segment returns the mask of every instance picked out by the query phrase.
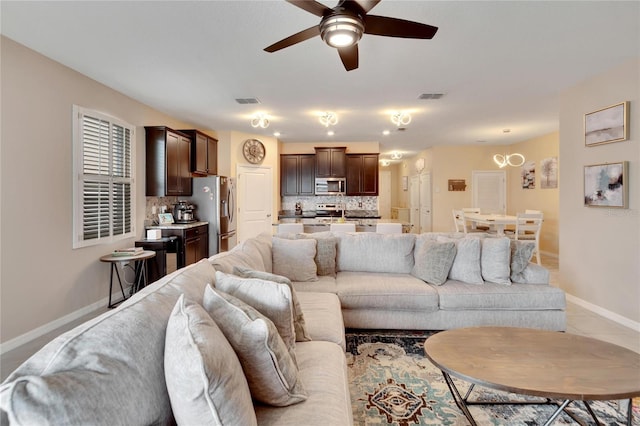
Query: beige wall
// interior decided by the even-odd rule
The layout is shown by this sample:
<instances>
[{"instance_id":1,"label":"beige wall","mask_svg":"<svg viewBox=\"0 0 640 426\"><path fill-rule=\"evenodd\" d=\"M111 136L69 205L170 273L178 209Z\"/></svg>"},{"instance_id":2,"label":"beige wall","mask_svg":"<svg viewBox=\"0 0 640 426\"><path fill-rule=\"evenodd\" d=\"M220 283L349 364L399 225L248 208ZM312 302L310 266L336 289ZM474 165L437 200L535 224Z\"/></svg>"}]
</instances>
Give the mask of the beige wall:
<instances>
[{"instance_id":1,"label":"beige wall","mask_svg":"<svg viewBox=\"0 0 640 426\"><path fill-rule=\"evenodd\" d=\"M561 183L560 187L559 220L561 224L560 243L560 284L565 291L585 302L606 310L628 321L629 326L640 328L640 60L636 59L578 85L562 93L560 97L560 171ZM625 183L629 185L629 209L588 208L583 206L583 169L585 165L623 161L629 161L629 176ZM590 147L584 147L583 124L584 114L622 101L630 101L630 140L621 142Z\"/></svg>"},{"instance_id":2,"label":"beige wall","mask_svg":"<svg viewBox=\"0 0 640 426\"><path fill-rule=\"evenodd\" d=\"M2 195L1 218L1 303L0 308L1 338L4 342L98 302L108 295L109 266L97 260L117 247L132 246L135 238L110 245L101 245L72 250L72 105L76 104L120 118L136 126L136 231L142 237L145 211L145 160L144 125L166 125L176 128L190 128L190 124L177 121L38 54L2 36L1 43L1 120L1 187Z\"/></svg>"}]
</instances>

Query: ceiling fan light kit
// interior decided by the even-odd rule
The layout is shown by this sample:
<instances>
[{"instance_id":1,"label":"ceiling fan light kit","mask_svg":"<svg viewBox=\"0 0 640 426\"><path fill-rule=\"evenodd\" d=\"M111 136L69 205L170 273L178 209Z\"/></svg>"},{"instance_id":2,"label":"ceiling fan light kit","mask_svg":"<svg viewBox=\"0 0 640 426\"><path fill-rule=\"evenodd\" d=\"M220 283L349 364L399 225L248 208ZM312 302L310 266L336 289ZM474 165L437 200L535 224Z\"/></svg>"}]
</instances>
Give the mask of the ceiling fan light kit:
<instances>
[{"instance_id":1,"label":"ceiling fan light kit","mask_svg":"<svg viewBox=\"0 0 640 426\"><path fill-rule=\"evenodd\" d=\"M432 39L439 28L429 25L401 19L382 16L366 15L382 0L340 0L337 6L330 8L314 0L287 0L287 2L320 18L320 23L283 39L263 49L271 53L299 43L319 35L326 44L337 49L341 60L346 70L350 71L358 68L359 56L357 43L364 34L401 38Z\"/></svg>"}]
</instances>

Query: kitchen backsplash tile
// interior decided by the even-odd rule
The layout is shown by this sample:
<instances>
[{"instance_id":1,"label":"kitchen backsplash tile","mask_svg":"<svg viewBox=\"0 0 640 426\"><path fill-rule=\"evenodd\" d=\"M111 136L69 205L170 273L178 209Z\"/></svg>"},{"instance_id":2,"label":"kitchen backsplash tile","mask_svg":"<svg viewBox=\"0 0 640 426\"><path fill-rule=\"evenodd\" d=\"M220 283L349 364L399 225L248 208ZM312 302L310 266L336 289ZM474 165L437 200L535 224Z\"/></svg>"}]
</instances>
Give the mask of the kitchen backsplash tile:
<instances>
[{"instance_id":1,"label":"kitchen backsplash tile","mask_svg":"<svg viewBox=\"0 0 640 426\"><path fill-rule=\"evenodd\" d=\"M296 202L301 202L303 211L315 210L318 203L340 203L345 202L347 210L378 210L378 197L372 196L347 196L343 197L329 196L316 196L304 197L284 196L281 201L281 210L295 210L295 206Z\"/></svg>"},{"instance_id":2,"label":"kitchen backsplash tile","mask_svg":"<svg viewBox=\"0 0 640 426\"><path fill-rule=\"evenodd\" d=\"M161 213L161 207L166 205L166 212L173 213L173 205L177 203L177 197L146 197L145 226L157 224L158 220L158 213ZM156 212L153 214L154 208Z\"/></svg>"}]
</instances>

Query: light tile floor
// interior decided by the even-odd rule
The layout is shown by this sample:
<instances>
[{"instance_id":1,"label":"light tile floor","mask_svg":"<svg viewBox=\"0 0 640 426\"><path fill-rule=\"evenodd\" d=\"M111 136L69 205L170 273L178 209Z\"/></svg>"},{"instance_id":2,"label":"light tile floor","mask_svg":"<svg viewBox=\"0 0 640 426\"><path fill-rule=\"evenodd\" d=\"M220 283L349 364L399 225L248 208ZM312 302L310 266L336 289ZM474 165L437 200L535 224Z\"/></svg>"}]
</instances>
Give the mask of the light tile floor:
<instances>
[{"instance_id":1,"label":"light tile floor","mask_svg":"<svg viewBox=\"0 0 640 426\"><path fill-rule=\"evenodd\" d=\"M567 332L595 338L628 348L640 354L640 333L601 316L573 303L567 303ZM56 336L108 310L104 308L87 315L26 344L0 356L0 381L4 379L25 360ZM558 284L558 258L542 255L542 264L550 270L550 281L553 286Z\"/></svg>"}]
</instances>

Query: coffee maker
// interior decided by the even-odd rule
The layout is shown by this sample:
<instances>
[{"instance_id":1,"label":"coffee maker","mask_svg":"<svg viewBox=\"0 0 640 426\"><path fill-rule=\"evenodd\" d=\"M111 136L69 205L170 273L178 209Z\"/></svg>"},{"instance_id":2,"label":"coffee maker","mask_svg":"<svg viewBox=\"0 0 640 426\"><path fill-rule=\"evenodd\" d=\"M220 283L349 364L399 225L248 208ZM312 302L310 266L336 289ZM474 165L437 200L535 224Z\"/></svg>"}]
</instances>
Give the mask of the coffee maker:
<instances>
[{"instance_id":1,"label":"coffee maker","mask_svg":"<svg viewBox=\"0 0 640 426\"><path fill-rule=\"evenodd\" d=\"M196 221L193 211L195 210L195 205L190 204L186 201L178 201L178 203L174 204L174 209L173 214L175 223L190 223Z\"/></svg>"}]
</instances>

